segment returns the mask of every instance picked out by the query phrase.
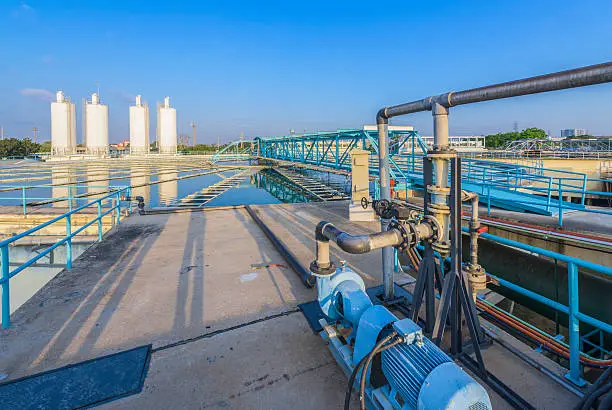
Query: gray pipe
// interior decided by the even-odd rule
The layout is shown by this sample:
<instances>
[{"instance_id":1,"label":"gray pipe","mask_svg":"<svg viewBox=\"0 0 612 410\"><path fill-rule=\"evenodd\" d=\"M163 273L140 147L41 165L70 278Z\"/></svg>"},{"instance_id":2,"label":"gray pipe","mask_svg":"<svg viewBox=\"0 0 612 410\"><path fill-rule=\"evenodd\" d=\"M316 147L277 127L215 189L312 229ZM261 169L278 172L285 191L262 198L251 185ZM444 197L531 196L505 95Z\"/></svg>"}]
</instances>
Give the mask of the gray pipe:
<instances>
[{"instance_id":1,"label":"gray pipe","mask_svg":"<svg viewBox=\"0 0 612 410\"><path fill-rule=\"evenodd\" d=\"M384 247L398 246L404 241L400 232L394 229L388 231L361 235L352 235L339 229L331 223L322 220L317 226L316 233L317 242L327 242L330 240L336 243L343 251L353 254L360 254L369 252ZM325 262L325 255L318 255L316 259Z\"/></svg>"},{"instance_id":2,"label":"gray pipe","mask_svg":"<svg viewBox=\"0 0 612 410\"><path fill-rule=\"evenodd\" d=\"M612 82L612 61L600 64L513 81L457 92L449 92L436 96L427 97L421 100L384 108L378 114L378 122L382 118L386 119L401 115L431 110L434 103L447 107L519 96L598 84Z\"/></svg>"},{"instance_id":3,"label":"gray pipe","mask_svg":"<svg viewBox=\"0 0 612 410\"><path fill-rule=\"evenodd\" d=\"M380 193L381 199L391 200L390 185L390 173L389 160L388 137L388 121L385 119L377 122L378 135L379 169ZM394 253L392 247L388 246L382 248L382 268L383 278L384 296L386 300L390 300L394 298ZM389 226L390 220L381 218L381 232L386 232Z\"/></svg>"}]
</instances>

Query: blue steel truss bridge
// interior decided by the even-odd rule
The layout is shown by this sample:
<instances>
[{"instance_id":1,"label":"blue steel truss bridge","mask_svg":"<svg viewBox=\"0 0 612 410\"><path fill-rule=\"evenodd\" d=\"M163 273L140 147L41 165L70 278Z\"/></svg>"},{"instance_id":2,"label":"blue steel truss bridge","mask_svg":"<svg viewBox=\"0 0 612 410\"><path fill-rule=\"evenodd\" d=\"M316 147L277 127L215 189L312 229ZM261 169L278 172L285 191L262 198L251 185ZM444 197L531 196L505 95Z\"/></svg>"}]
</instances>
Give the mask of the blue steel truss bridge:
<instances>
[{"instance_id":1,"label":"blue steel truss bridge","mask_svg":"<svg viewBox=\"0 0 612 410\"><path fill-rule=\"evenodd\" d=\"M562 216L562 212L586 210L585 200L595 197L610 197L610 193L605 191L610 181L588 178L585 173L545 168L536 164L528 165L492 159L474 158L465 153L462 160L462 186L464 190L478 193L487 205L513 211ZM370 151L370 174L374 180L378 174L378 144L376 131L364 129L339 129L335 131L273 137L258 137L250 141L237 141L230 144L217 154L219 158L228 153L245 155L282 166L299 167L338 173L349 173L351 168L350 152L356 148ZM390 130L390 171L396 191L418 189L423 189L422 159L430 147L416 130ZM609 213L606 209L594 212ZM238 150L239 143L242 148Z\"/></svg>"}]
</instances>

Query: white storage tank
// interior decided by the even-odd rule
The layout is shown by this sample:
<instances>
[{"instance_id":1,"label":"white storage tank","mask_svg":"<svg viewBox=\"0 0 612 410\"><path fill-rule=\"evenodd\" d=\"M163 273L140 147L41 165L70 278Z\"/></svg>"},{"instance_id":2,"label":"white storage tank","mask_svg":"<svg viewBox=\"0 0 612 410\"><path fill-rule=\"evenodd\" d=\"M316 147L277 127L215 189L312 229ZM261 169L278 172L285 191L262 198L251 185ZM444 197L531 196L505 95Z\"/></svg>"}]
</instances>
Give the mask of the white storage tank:
<instances>
[{"instance_id":1,"label":"white storage tank","mask_svg":"<svg viewBox=\"0 0 612 410\"><path fill-rule=\"evenodd\" d=\"M52 155L69 155L75 153L76 149L76 124L75 105L63 94L63 90L56 93L56 102L51 102L51 127Z\"/></svg>"},{"instance_id":2,"label":"white storage tank","mask_svg":"<svg viewBox=\"0 0 612 410\"><path fill-rule=\"evenodd\" d=\"M136 95L136 104L129 107L129 119L130 141L130 153L148 153L150 145L149 142L149 113L147 104L142 103L141 95Z\"/></svg>"},{"instance_id":3,"label":"white storage tank","mask_svg":"<svg viewBox=\"0 0 612 410\"><path fill-rule=\"evenodd\" d=\"M93 93L90 102L86 102L85 106L84 125L85 135L84 135L87 152L93 154L105 154L108 150L108 107L105 105L100 103L98 94Z\"/></svg>"},{"instance_id":4,"label":"white storage tank","mask_svg":"<svg viewBox=\"0 0 612 410\"><path fill-rule=\"evenodd\" d=\"M177 153L177 124L176 109L170 107L170 97L165 97L163 105L158 105L158 115L157 119L158 121L157 132L159 151L161 153Z\"/></svg>"}]
</instances>

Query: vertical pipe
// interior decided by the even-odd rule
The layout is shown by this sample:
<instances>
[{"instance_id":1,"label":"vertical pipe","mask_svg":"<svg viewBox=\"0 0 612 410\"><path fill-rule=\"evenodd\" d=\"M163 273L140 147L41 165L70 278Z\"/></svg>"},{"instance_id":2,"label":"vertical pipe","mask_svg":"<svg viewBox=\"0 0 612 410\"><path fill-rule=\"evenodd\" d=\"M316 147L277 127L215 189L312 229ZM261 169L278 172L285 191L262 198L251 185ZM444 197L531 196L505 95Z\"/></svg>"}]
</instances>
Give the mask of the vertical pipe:
<instances>
[{"instance_id":1,"label":"vertical pipe","mask_svg":"<svg viewBox=\"0 0 612 410\"><path fill-rule=\"evenodd\" d=\"M102 201L100 198L97 203L97 209L98 215L97 219L98 231L98 242L102 241L103 232L102 213Z\"/></svg>"},{"instance_id":2,"label":"vertical pipe","mask_svg":"<svg viewBox=\"0 0 612 410\"><path fill-rule=\"evenodd\" d=\"M581 377L580 360L579 362L580 352L579 348L580 344L579 321L576 316L579 311L578 276L578 271L577 266L572 262L568 262L568 282L569 314L569 334L570 356L570 372L565 376L571 381L578 386L582 386L586 383Z\"/></svg>"},{"instance_id":3,"label":"vertical pipe","mask_svg":"<svg viewBox=\"0 0 612 410\"><path fill-rule=\"evenodd\" d=\"M2 286L2 328L7 329L10 325L10 304L9 267L9 250L8 245L4 245L4 246L0 248L1 258L2 277L3 281Z\"/></svg>"},{"instance_id":4,"label":"vertical pipe","mask_svg":"<svg viewBox=\"0 0 612 410\"><path fill-rule=\"evenodd\" d=\"M377 121L378 135L379 172L380 190L380 199L391 200L390 185L388 142L388 120ZM392 247L384 247L382 250L382 263L383 275L384 295L386 300L394 299L394 274L393 270L394 258ZM381 232L387 231L390 220L381 218Z\"/></svg>"},{"instance_id":5,"label":"vertical pipe","mask_svg":"<svg viewBox=\"0 0 612 410\"><path fill-rule=\"evenodd\" d=\"M438 149L443 149L449 146L448 109L447 108L435 102L432 106L432 112L434 120L434 146Z\"/></svg>"},{"instance_id":6,"label":"vertical pipe","mask_svg":"<svg viewBox=\"0 0 612 410\"><path fill-rule=\"evenodd\" d=\"M66 269L68 270L72 268L72 244L71 221L71 214L66 215L66 236L67 240L66 245Z\"/></svg>"}]
</instances>

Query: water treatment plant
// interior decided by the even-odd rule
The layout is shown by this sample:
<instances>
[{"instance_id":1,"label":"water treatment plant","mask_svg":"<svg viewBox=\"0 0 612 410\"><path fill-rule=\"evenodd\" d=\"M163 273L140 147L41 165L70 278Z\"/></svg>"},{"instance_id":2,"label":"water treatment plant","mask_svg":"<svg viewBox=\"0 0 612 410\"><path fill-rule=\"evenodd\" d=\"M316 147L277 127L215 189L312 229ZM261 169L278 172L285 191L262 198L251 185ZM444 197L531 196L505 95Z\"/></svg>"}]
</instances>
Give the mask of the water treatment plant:
<instances>
[{"instance_id":1,"label":"water treatment plant","mask_svg":"<svg viewBox=\"0 0 612 410\"><path fill-rule=\"evenodd\" d=\"M520 140L503 149L489 150L481 136L449 136L449 114L460 106L588 87L594 92L612 81L612 61L506 82L438 94L371 112L371 123L333 130L236 139L211 153L180 152L177 110L166 96L151 116L147 102L138 94L129 107L129 147L120 153L109 151L109 109L97 91L83 101L79 125L74 102L59 89L50 103L51 153L0 161L0 266L1 272L0 409L100 407L104 408L369 409L612 409L612 147L609 140ZM392 119L430 111L434 135L425 137L413 126L388 124ZM83 146L77 144L77 129L82 130Z\"/></svg>"}]
</instances>

